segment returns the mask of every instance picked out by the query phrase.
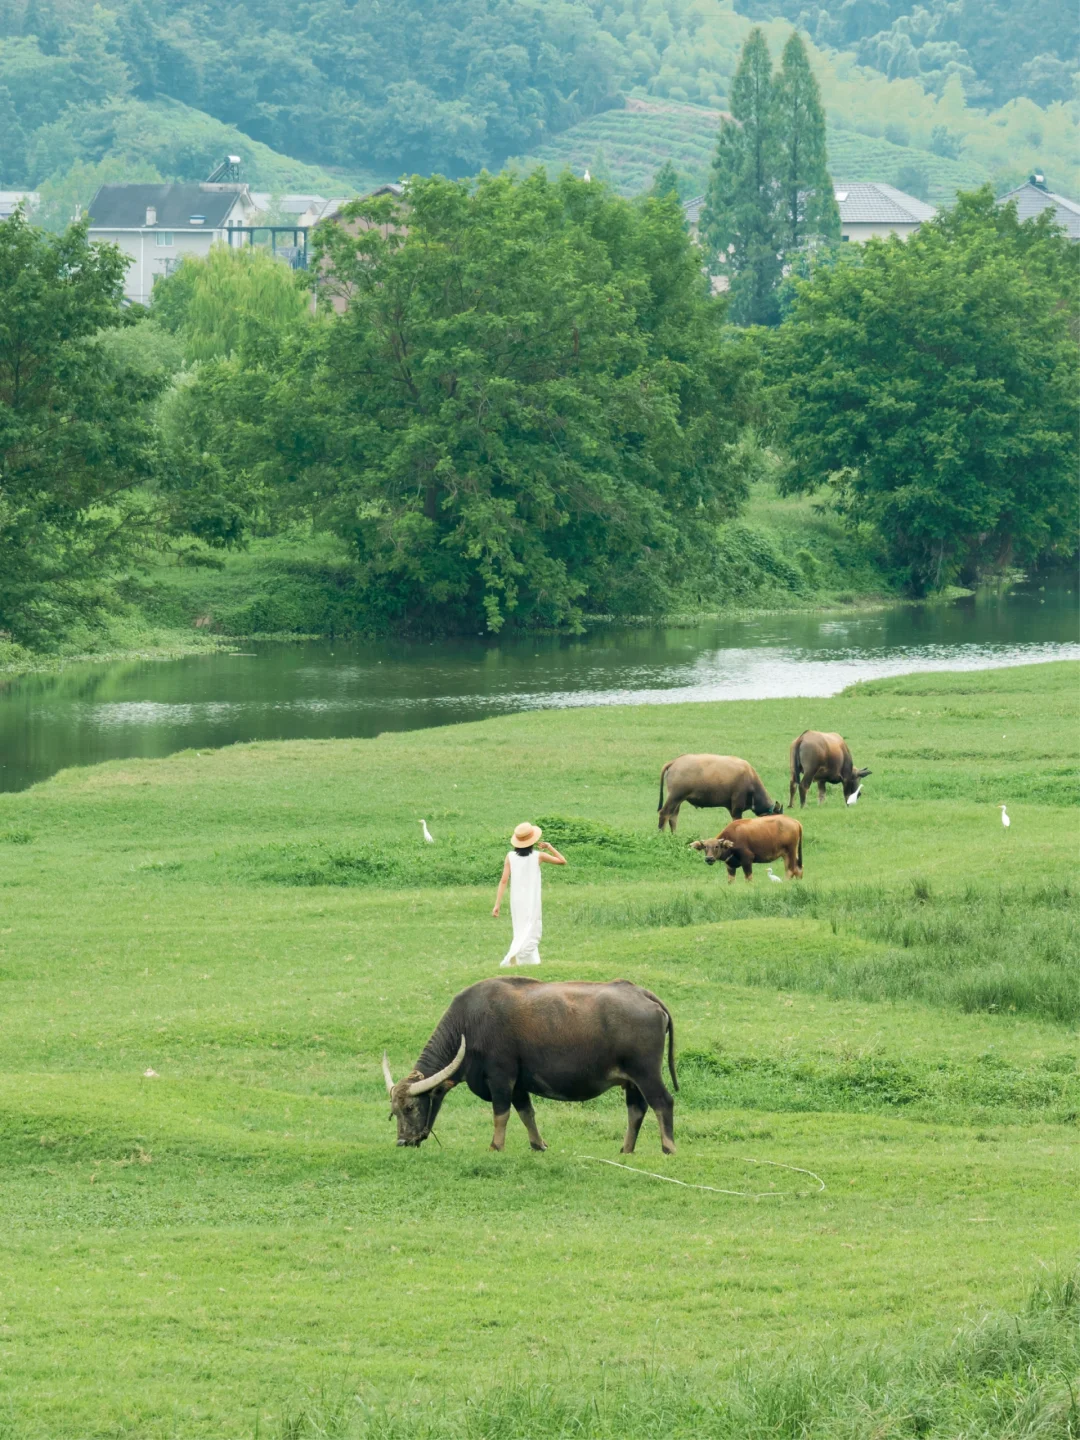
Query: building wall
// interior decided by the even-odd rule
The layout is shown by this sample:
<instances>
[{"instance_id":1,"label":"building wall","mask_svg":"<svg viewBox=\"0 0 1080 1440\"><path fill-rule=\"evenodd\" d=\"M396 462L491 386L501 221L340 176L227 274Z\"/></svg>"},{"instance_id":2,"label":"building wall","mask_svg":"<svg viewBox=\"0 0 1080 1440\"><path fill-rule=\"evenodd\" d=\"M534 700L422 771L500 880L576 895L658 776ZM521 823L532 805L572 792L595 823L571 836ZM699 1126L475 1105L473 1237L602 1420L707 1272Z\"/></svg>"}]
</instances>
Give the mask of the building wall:
<instances>
[{"instance_id":1,"label":"building wall","mask_svg":"<svg viewBox=\"0 0 1080 1440\"><path fill-rule=\"evenodd\" d=\"M124 294L133 303L148 304L152 293L155 276L165 276L169 261L177 261L187 255L206 257L213 242L226 239L225 231L204 229L167 232L163 227L156 227L139 230L112 231L92 226L89 237L94 241L104 241L116 244L130 259L124 282ZM172 233L172 245L158 245L158 239Z\"/></svg>"},{"instance_id":2,"label":"building wall","mask_svg":"<svg viewBox=\"0 0 1080 1440\"><path fill-rule=\"evenodd\" d=\"M905 239L919 229L918 223L905 224L885 222L877 223L842 223L841 230L842 240L854 243L863 243L872 238L886 238L895 235Z\"/></svg>"}]
</instances>

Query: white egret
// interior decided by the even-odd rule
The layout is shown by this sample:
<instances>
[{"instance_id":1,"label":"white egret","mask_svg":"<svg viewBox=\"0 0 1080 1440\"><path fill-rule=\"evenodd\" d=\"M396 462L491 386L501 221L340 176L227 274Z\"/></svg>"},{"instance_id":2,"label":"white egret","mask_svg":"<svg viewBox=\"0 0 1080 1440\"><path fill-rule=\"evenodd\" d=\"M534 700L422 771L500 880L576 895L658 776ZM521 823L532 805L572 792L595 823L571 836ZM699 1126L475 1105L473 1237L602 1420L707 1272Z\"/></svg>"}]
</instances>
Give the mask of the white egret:
<instances>
[{"instance_id":1,"label":"white egret","mask_svg":"<svg viewBox=\"0 0 1080 1440\"><path fill-rule=\"evenodd\" d=\"M1000 803L998 808L1001 810L1001 821L1004 828L1008 829L1011 825L1011 821L1008 815L1005 803Z\"/></svg>"},{"instance_id":2,"label":"white egret","mask_svg":"<svg viewBox=\"0 0 1080 1440\"><path fill-rule=\"evenodd\" d=\"M775 883L783 883L780 877L776 876L773 871L770 865L767 870L767 873L769 880Z\"/></svg>"},{"instance_id":3,"label":"white egret","mask_svg":"<svg viewBox=\"0 0 1080 1440\"><path fill-rule=\"evenodd\" d=\"M434 839L429 830L425 819L420 819L419 823L421 824L423 837L424 841L430 844L435 843Z\"/></svg>"},{"instance_id":4,"label":"white egret","mask_svg":"<svg viewBox=\"0 0 1080 1440\"><path fill-rule=\"evenodd\" d=\"M860 784L852 794L846 800L847 805L852 806L856 804L859 798L862 786Z\"/></svg>"}]
</instances>

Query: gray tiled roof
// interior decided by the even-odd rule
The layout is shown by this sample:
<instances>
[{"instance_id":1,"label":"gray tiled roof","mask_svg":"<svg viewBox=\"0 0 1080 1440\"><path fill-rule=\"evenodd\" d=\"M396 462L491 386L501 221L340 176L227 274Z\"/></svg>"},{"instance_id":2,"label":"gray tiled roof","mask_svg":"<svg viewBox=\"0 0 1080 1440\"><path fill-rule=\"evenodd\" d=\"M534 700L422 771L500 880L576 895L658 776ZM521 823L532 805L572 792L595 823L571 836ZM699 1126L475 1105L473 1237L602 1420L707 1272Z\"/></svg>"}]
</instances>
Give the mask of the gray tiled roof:
<instances>
[{"instance_id":1,"label":"gray tiled roof","mask_svg":"<svg viewBox=\"0 0 1080 1440\"><path fill-rule=\"evenodd\" d=\"M834 187L842 224L919 224L932 218L937 212L934 207L887 184L879 182L836 182Z\"/></svg>"},{"instance_id":2,"label":"gray tiled roof","mask_svg":"<svg viewBox=\"0 0 1080 1440\"><path fill-rule=\"evenodd\" d=\"M156 227L162 229L187 229L193 215L205 217L205 229L214 229L223 226L238 197L246 191L246 187L193 184L111 184L101 186L89 207L92 228L109 229L145 228L147 207L155 207L157 215Z\"/></svg>"},{"instance_id":3,"label":"gray tiled roof","mask_svg":"<svg viewBox=\"0 0 1080 1440\"><path fill-rule=\"evenodd\" d=\"M1033 218L1047 209L1054 209L1054 221L1064 229L1071 239L1080 240L1080 204L1056 193L1047 190L1029 181L1003 196L999 203L1016 202L1018 218L1023 221Z\"/></svg>"}]
</instances>

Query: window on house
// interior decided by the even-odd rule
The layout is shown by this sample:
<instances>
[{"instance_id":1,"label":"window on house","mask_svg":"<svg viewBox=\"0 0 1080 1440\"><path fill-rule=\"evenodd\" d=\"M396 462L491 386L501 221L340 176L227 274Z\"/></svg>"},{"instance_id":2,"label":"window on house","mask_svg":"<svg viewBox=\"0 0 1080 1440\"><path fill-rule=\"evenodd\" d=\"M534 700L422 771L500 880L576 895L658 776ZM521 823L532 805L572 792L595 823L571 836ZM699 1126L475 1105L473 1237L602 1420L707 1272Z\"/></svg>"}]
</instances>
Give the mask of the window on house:
<instances>
[{"instance_id":1,"label":"window on house","mask_svg":"<svg viewBox=\"0 0 1080 1440\"><path fill-rule=\"evenodd\" d=\"M842 242L847 242L850 240L850 236L845 234L841 236Z\"/></svg>"},{"instance_id":2,"label":"window on house","mask_svg":"<svg viewBox=\"0 0 1080 1440\"><path fill-rule=\"evenodd\" d=\"M155 235L156 245L160 247L171 247L174 243L174 237L173 232L164 232L159 231Z\"/></svg>"}]
</instances>

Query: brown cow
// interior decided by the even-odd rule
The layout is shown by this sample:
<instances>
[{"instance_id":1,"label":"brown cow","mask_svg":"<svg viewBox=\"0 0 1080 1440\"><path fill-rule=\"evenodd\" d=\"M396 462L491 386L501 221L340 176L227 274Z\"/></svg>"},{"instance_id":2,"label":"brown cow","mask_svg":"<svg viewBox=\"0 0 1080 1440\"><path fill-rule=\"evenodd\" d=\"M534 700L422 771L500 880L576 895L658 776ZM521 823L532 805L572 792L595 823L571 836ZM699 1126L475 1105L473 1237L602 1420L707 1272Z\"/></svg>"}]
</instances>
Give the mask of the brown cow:
<instances>
[{"instance_id":1,"label":"brown cow","mask_svg":"<svg viewBox=\"0 0 1080 1440\"><path fill-rule=\"evenodd\" d=\"M811 784L816 780L818 784L818 804L823 803L826 795L826 784L842 784L844 799L850 803L861 787L861 780L872 772L867 768L855 770L849 748L842 735L809 730L804 732L793 742L790 752L790 787L788 807L792 808L796 788L799 793L801 807L805 805L806 796Z\"/></svg>"},{"instance_id":2,"label":"brown cow","mask_svg":"<svg viewBox=\"0 0 1080 1440\"><path fill-rule=\"evenodd\" d=\"M734 881L737 868L741 865L747 882L751 881L753 864L770 862L783 857L786 878L802 878L802 824L791 816L769 816L733 821L715 839L693 842L690 848L705 852L706 863L710 865L720 862L726 864L730 883Z\"/></svg>"},{"instance_id":3,"label":"brown cow","mask_svg":"<svg viewBox=\"0 0 1080 1440\"><path fill-rule=\"evenodd\" d=\"M674 834L681 804L685 801L698 808L726 807L736 820L748 809L752 809L755 815L783 814L783 803L772 801L755 769L747 762L737 757L706 754L686 754L663 766L660 779L659 811L659 828L662 832L666 823ZM665 778L668 791L666 803L664 798Z\"/></svg>"}]
</instances>

